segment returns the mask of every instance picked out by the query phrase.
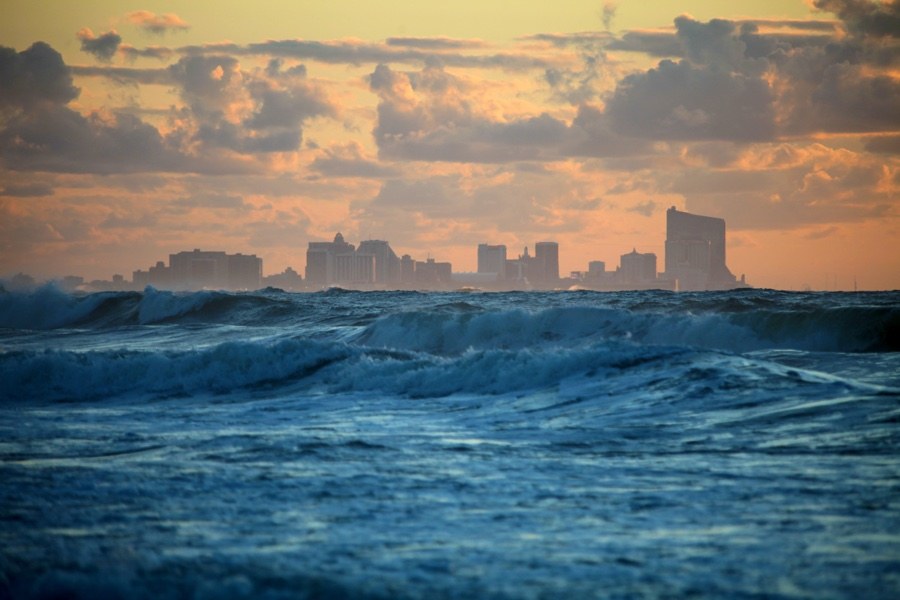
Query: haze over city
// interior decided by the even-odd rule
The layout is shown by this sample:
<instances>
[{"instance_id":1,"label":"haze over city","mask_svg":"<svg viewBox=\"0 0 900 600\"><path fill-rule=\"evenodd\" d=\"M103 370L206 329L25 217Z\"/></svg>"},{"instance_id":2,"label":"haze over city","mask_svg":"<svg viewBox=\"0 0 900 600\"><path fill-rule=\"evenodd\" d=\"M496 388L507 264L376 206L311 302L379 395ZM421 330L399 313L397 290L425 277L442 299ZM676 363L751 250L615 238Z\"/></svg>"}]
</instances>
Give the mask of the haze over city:
<instances>
[{"instance_id":1,"label":"haze over city","mask_svg":"<svg viewBox=\"0 0 900 600\"><path fill-rule=\"evenodd\" d=\"M597 2L519 3L495 2L416 3L396 2L263 3L145 2L38 3L15 0L4 3L0 49L0 277L25 272L42 279L76 273L91 280L143 268L172 253L197 247L262 256L267 276L292 267L304 273L308 243L331 241L338 230L351 240L390 240L397 254L446 259L459 271L477 271L476 246L503 243L512 253L543 239L560 243L559 272L586 270L585 258L613 265L632 248L663 258L667 208L725 219L728 225L728 266L758 287L793 289L900 289L897 153L900 149L900 82L897 77L900 6L895 2L834 0Z\"/></svg>"}]
</instances>

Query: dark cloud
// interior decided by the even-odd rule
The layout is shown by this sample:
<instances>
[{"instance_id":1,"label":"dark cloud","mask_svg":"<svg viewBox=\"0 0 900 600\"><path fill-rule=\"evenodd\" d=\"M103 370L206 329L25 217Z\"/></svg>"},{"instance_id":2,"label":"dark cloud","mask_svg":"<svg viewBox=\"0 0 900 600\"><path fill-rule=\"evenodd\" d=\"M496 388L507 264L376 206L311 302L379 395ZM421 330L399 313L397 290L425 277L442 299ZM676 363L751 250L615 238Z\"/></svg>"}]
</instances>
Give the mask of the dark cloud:
<instances>
[{"instance_id":1,"label":"dark cloud","mask_svg":"<svg viewBox=\"0 0 900 600\"><path fill-rule=\"evenodd\" d=\"M900 37L900 4L894 0L888 0L883 2L867 0L813 0L813 5L820 10L827 11L837 15L846 25L851 34L862 36L887 37L895 38Z\"/></svg>"},{"instance_id":2,"label":"dark cloud","mask_svg":"<svg viewBox=\"0 0 900 600\"><path fill-rule=\"evenodd\" d=\"M486 45L483 41L479 40L465 39L458 39L443 37L430 37L426 38L414 37L393 37L386 40L387 46L396 46L435 50L476 49L485 47Z\"/></svg>"},{"instance_id":3,"label":"dark cloud","mask_svg":"<svg viewBox=\"0 0 900 600\"><path fill-rule=\"evenodd\" d=\"M884 154L900 154L900 135L888 135L871 138L866 140L865 145L866 150L872 152Z\"/></svg>"},{"instance_id":4,"label":"dark cloud","mask_svg":"<svg viewBox=\"0 0 900 600\"><path fill-rule=\"evenodd\" d=\"M73 75L91 77L104 77L121 84L170 85L174 83L171 71L165 68L153 69L145 69L125 67L95 66L76 66L68 67Z\"/></svg>"},{"instance_id":5,"label":"dark cloud","mask_svg":"<svg viewBox=\"0 0 900 600\"><path fill-rule=\"evenodd\" d=\"M255 130L281 127L295 129L305 120L313 117L330 115L334 115L334 108L319 90L312 85L302 84L286 89L276 89L268 85L260 84L251 92L258 101L258 108L244 124L248 127Z\"/></svg>"},{"instance_id":6,"label":"dark cloud","mask_svg":"<svg viewBox=\"0 0 900 600\"><path fill-rule=\"evenodd\" d=\"M36 182L32 183L25 183L19 184L11 183L4 186L0 191L0 196L21 197L40 197L49 196L54 193L54 188L50 183Z\"/></svg>"},{"instance_id":7,"label":"dark cloud","mask_svg":"<svg viewBox=\"0 0 900 600\"><path fill-rule=\"evenodd\" d=\"M129 13L128 20L132 23L153 34L161 35L167 32L172 31L187 30L191 26L174 13L169 13L158 15L150 11L144 10L140 10Z\"/></svg>"},{"instance_id":8,"label":"dark cloud","mask_svg":"<svg viewBox=\"0 0 900 600\"><path fill-rule=\"evenodd\" d=\"M186 56L168 68L170 77L178 86L182 96L195 112L203 115L209 113L221 113L235 98L235 94L240 90L241 78L238 60L234 57L222 55L211 55L207 56Z\"/></svg>"},{"instance_id":9,"label":"dark cloud","mask_svg":"<svg viewBox=\"0 0 900 600\"><path fill-rule=\"evenodd\" d=\"M27 109L39 103L65 104L77 97L80 90L73 85L71 73L63 61L61 55L44 42L36 42L26 50L17 53L14 49L0 46L0 107L7 106Z\"/></svg>"},{"instance_id":10,"label":"dark cloud","mask_svg":"<svg viewBox=\"0 0 900 600\"><path fill-rule=\"evenodd\" d=\"M398 72L385 65L379 65L369 78L370 88L379 95L378 118L374 133L382 158L431 161L497 163L540 160L558 160L572 156L619 156L645 152L650 148L643 140L629 139L611 131L604 113L582 104L576 118L569 124L546 113L533 117L497 121L477 112L477 103L467 101L466 85L439 68L427 67L420 72L410 73Z\"/></svg>"},{"instance_id":11,"label":"dark cloud","mask_svg":"<svg viewBox=\"0 0 900 600\"><path fill-rule=\"evenodd\" d=\"M184 168L179 152L170 147L155 128L130 115L117 113L111 123L95 115L86 117L65 107L47 107L34 110L14 121L0 133L0 153L9 168L17 170L106 173L151 171L156 170L178 171Z\"/></svg>"},{"instance_id":12,"label":"dark cloud","mask_svg":"<svg viewBox=\"0 0 900 600\"><path fill-rule=\"evenodd\" d=\"M696 67L685 61L677 63L664 59L655 69L629 76L622 80L607 105L607 112L614 130L621 134L648 139L757 141L773 139L775 131L775 113L774 98L768 85L763 79L715 68Z\"/></svg>"},{"instance_id":13,"label":"dark cloud","mask_svg":"<svg viewBox=\"0 0 900 600\"><path fill-rule=\"evenodd\" d=\"M566 34L552 33L542 33L518 38L522 40L546 42L555 46L560 47L580 46L589 45L597 47L605 46L613 42L615 39L609 32L579 32Z\"/></svg>"},{"instance_id":14,"label":"dark cloud","mask_svg":"<svg viewBox=\"0 0 900 600\"><path fill-rule=\"evenodd\" d=\"M643 53L657 57L681 57L683 53L683 47L674 33L651 31L631 31L624 33L621 37L610 42L606 49L611 50Z\"/></svg>"},{"instance_id":15,"label":"dark cloud","mask_svg":"<svg viewBox=\"0 0 900 600\"><path fill-rule=\"evenodd\" d=\"M142 48L137 48L127 44L121 44L119 50L125 57L128 61L133 61L139 58L149 58L159 60L169 60L176 52L169 48L161 46L150 46Z\"/></svg>"},{"instance_id":16,"label":"dark cloud","mask_svg":"<svg viewBox=\"0 0 900 600\"><path fill-rule=\"evenodd\" d=\"M433 51L425 49L355 41L320 41L287 39L289 40L273 40L245 45L228 43L187 46L176 49L180 53L197 56L206 54L257 55L300 59L335 64L348 64L358 66L368 64L387 63L441 64L454 67L473 68L498 68L513 70L543 69L549 66L543 59L523 54L470 54L455 52Z\"/></svg>"},{"instance_id":17,"label":"dark cloud","mask_svg":"<svg viewBox=\"0 0 900 600\"><path fill-rule=\"evenodd\" d=\"M83 28L77 32L76 36L81 42L81 50L90 54L99 60L109 62L115 54L122 42L122 37L115 30L97 36L88 28Z\"/></svg>"}]
</instances>

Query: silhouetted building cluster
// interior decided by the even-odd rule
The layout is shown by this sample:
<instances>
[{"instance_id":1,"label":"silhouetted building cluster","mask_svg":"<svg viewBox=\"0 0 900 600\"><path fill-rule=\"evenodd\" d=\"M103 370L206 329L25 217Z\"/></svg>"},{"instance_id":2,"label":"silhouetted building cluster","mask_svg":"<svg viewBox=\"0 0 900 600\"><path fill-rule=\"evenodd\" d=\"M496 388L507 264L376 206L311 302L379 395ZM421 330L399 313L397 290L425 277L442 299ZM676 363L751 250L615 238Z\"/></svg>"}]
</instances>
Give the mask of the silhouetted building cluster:
<instances>
[{"instance_id":1,"label":"silhouetted building cluster","mask_svg":"<svg viewBox=\"0 0 900 600\"><path fill-rule=\"evenodd\" d=\"M227 254L222 251L203 251L196 249L190 252L185 251L170 255L168 267L161 260L146 271L138 270L133 272L133 285L140 288L148 285L161 289L189 290L194 289L214 289L251 290L260 289L262 282L262 260L255 255Z\"/></svg>"},{"instance_id":2,"label":"silhouetted building cluster","mask_svg":"<svg viewBox=\"0 0 900 600\"><path fill-rule=\"evenodd\" d=\"M345 241L339 232L332 242L309 242L307 253L306 280L308 285L314 287L344 286L358 288L377 288L381 289L450 286L452 282L452 267L450 262L438 262L430 258L425 261L417 261L407 254L399 259L386 240L364 240L357 247Z\"/></svg>"},{"instance_id":3,"label":"silhouetted building cluster","mask_svg":"<svg viewBox=\"0 0 900 600\"><path fill-rule=\"evenodd\" d=\"M477 273L453 273L451 263L428 258L424 261L415 260L409 255L398 257L386 240L364 240L357 247L347 242L339 232L331 242L309 242L306 257L306 279L289 266L281 273L262 277L262 259L257 256L196 249L170 254L168 265L161 261L145 270L134 270L132 283L115 274L111 281L99 280L88 282L79 277L70 276L56 282L65 289L107 290L141 289L149 285L159 289L182 290L212 289L255 290L264 287L274 287L286 290L317 290L333 286L360 289L451 289L471 287L488 290L567 289L580 287L598 290L672 289L685 291L730 289L747 286L743 276L738 281L726 265L726 228L724 219L691 214L673 208L668 209L665 248L665 271L657 273L657 255L634 250L620 256L619 266L611 272L603 261L589 261L587 272L574 272L562 279L559 272L559 245L552 241L536 242L533 256L527 246L516 258L510 258L506 245L482 243L477 246ZM20 273L4 283L10 290L33 285L33 279Z\"/></svg>"}]
</instances>

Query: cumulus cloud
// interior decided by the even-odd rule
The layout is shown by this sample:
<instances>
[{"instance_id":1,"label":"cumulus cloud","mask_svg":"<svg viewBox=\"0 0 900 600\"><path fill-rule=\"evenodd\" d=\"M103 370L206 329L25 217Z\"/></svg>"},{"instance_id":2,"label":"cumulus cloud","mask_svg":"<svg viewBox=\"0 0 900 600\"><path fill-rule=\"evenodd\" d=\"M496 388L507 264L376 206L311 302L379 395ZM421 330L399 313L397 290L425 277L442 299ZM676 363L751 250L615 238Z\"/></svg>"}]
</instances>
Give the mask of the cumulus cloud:
<instances>
[{"instance_id":1,"label":"cumulus cloud","mask_svg":"<svg viewBox=\"0 0 900 600\"><path fill-rule=\"evenodd\" d=\"M114 30L105 33L97 36L88 28L83 28L77 32L76 36L81 42L81 50L90 54L99 60L105 62L109 62L115 54L122 42L121 36Z\"/></svg>"},{"instance_id":2,"label":"cumulus cloud","mask_svg":"<svg viewBox=\"0 0 900 600\"><path fill-rule=\"evenodd\" d=\"M879 1L867 0L813 0L813 5L818 9L836 14L846 25L849 30L853 35L900 38L900 4L894 0Z\"/></svg>"},{"instance_id":3,"label":"cumulus cloud","mask_svg":"<svg viewBox=\"0 0 900 600\"><path fill-rule=\"evenodd\" d=\"M608 103L607 110L614 129L620 133L649 139L700 140L726 140L749 141L772 139L775 131L775 115L774 98L766 82L762 79L712 68L696 67L685 61L675 63L665 59L654 69L627 77L621 82Z\"/></svg>"},{"instance_id":4,"label":"cumulus cloud","mask_svg":"<svg viewBox=\"0 0 900 600\"><path fill-rule=\"evenodd\" d=\"M170 31L188 30L191 26L174 13L169 13L158 15L150 11L144 10L140 10L129 13L127 18L132 23L153 34L161 35Z\"/></svg>"},{"instance_id":5,"label":"cumulus cloud","mask_svg":"<svg viewBox=\"0 0 900 600\"><path fill-rule=\"evenodd\" d=\"M729 226L741 229L790 229L800 226L819 223L860 221L890 214L895 185L891 181L898 170L887 165L876 156L844 150L835 150L819 144L764 146L754 147L730 168L716 169L698 168L654 175L661 192L679 194L685 198L689 209L700 211L717 211L729 221ZM721 200L726 197L730 200L725 204Z\"/></svg>"},{"instance_id":6,"label":"cumulus cloud","mask_svg":"<svg viewBox=\"0 0 900 600\"><path fill-rule=\"evenodd\" d=\"M65 64L60 54L47 44L42 42L37 42L23 52L16 52L14 49L0 46L0 106L24 108L29 108L42 103L65 104L77 97L80 91L74 86L70 70Z\"/></svg>"},{"instance_id":7,"label":"cumulus cloud","mask_svg":"<svg viewBox=\"0 0 900 600\"><path fill-rule=\"evenodd\" d=\"M96 114L86 117L64 106L37 108L9 124L0 134L0 154L10 168L17 170L106 173L152 171L156 170L177 171L184 169L181 157L153 127L128 114L118 113L108 120Z\"/></svg>"}]
</instances>

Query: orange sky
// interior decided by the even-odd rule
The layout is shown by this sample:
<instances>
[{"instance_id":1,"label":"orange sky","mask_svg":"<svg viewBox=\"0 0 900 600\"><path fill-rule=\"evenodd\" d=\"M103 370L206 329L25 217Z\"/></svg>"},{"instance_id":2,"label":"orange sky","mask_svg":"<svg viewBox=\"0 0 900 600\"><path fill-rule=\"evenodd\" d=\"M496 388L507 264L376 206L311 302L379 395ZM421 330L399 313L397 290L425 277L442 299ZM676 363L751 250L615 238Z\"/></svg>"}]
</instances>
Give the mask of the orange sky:
<instances>
[{"instance_id":1,"label":"orange sky","mask_svg":"<svg viewBox=\"0 0 900 600\"><path fill-rule=\"evenodd\" d=\"M900 223L897 199L900 141L900 7L897 2L833 0L600 2L560 1L549 12L545 2L370 3L345 0L325 3L148 2L123 9L122 2L40 3L10 0L0 37L0 278L24 271L40 278L76 274L95 279L146 268L171 253L194 248L258 254L268 275L290 266L303 272L306 244L342 232L349 241L388 239L397 252L452 261L456 271L474 270L477 243L506 243L512 255L543 240L559 241L561 271L585 270L589 260L605 260L609 269L631 248L664 256L665 210L668 206L727 219L729 268L755 286L789 289L900 289Z\"/></svg>"}]
</instances>

